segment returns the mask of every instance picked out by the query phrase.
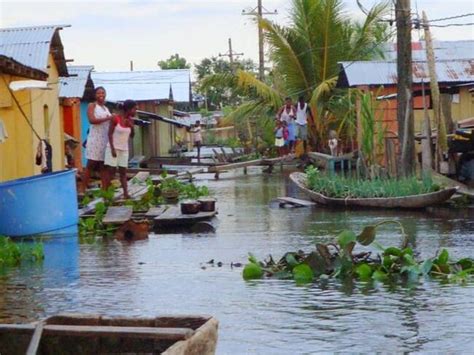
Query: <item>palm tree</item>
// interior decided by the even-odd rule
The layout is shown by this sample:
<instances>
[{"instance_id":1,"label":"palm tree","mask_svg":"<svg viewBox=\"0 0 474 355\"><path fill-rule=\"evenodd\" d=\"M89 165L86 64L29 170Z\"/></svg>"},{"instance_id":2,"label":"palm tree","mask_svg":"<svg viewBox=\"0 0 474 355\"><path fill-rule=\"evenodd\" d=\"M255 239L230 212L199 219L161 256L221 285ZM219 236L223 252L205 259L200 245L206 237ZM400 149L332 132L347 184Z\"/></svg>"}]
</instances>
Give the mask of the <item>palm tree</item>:
<instances>
[{"instance_id":1,"label":"palm tree","mask_svg":"<svg viewBox=\"0 0 474 355\"><path fill-rule=\"evenodd\" d=\"M203 86L226 85L245 97L246 101L229 116L234 119L247 119L251 116L260 116L269 121L281 105L286 96L294 97L302 95L309 101L315 121L310 130L314 142L324 142L328 129L328 125L336 120L329 110L330 99L336 92L335 87L339 71L338 61L366 60L382 56L381 44L387 42L390 37L387 26L379 21L389 6L384 2L372 7L361 24L347 17L341 0L293 0L290 15L290 26L282 26L265 19L259 20L264 32L266 42L269 46L269 57L273 65L269 78L265 82L258 80L254 74L240 70L236 71L233 75L205 78Z\"/></svg>"}]
</instances>

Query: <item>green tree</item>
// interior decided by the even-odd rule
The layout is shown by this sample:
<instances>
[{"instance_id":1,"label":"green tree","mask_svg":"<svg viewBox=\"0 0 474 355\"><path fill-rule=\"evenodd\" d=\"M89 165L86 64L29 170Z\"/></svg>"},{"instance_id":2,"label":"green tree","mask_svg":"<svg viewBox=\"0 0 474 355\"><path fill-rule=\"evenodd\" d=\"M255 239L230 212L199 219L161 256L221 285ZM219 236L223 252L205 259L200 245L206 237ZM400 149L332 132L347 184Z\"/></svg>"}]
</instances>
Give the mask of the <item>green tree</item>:
<instances>
[{"instance_id":1,"label":"green tree","mask_svg":"<svg viewBox=\"0 0 474 355\"><path fill-rule=\"evenodd\" d=\"M173 54L170 58L158 62L159 67L163 70L172 69L189 69L191 66L186 60L185 58L179 56L179 54Z\"/></svg>"},{"instance_id":2,"label":"green tree","mask_svg":"<svg viewBox=\"0 0 474 355\"><path fill-rule=\"evenodd\" d=\"M196 91L207 97L209 108L221 108L225 106L234 106L241 103L242 99L237 91L238 90L230 90L226 83L217 82L213 85L209 85L203 88L202 85L204 79L209 76L221 76L232 75L237 70L243 70L249 72L256 72L256 64L251 59L235 60L231 66L230 62L218 57L203 58L200 63L195 65L195 69L197 77Z\"/></svg>"},{"instance_id":3,"label":"green tree","mask_svg":"<svg viewBox=\"0 0 474 355\"><path fill-rule=\"evenodd\" d=\"M382 44L387 42L391 36L386 25L377 20L386 12L388 7L386 2L373 6L363 22L357 22L347 16L344 10L342 0L293 0L288 25L282 26L265 19L260 20L269 49L268 57L274 65L265 82L258 80L254 74L244 70L238 70L232 75L209 75L203 80L202 88L224 84L246 96L247 100L231 114L235 120L242 119L246 120L250 116L266 117L267 120L274 117L275 113L282 104L284 97L290 96L296 99L300 95L304 95L310 102L315 122L310 131L314 142L325 142L330 124L337 124L335 116L330 113L330 102L333 106L337 101L330 99L336 94L342 94L335 87L340 68L337 62L373 59L382 56Z\"/></svg>"}]
</instances>

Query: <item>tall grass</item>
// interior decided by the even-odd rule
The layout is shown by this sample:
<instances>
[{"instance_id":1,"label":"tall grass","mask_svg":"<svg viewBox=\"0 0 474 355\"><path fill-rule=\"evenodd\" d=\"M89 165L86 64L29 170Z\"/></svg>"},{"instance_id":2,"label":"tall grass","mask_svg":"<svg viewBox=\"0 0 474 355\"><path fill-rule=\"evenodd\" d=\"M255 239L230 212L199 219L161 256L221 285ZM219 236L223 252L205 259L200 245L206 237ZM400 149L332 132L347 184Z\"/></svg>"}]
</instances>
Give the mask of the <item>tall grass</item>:
<instances>
[{"instance_id":1,"label":"tall grass","mask_svg":"<svg viewBox=\"0 0 474 355\"><path fill-rule=\"evenodd\" d=\"M382 179L362 180L348 177L338 176L330 176L320 173L315 167L310 167L306 170L308 187L312 190L328 197L337 198L375 198L398 197L428 193L438 191L441 187L434 183L430 177L426 177L422 180L418 180L416 177L412 177L397 179Z\"/></svg>"}]
</instances>

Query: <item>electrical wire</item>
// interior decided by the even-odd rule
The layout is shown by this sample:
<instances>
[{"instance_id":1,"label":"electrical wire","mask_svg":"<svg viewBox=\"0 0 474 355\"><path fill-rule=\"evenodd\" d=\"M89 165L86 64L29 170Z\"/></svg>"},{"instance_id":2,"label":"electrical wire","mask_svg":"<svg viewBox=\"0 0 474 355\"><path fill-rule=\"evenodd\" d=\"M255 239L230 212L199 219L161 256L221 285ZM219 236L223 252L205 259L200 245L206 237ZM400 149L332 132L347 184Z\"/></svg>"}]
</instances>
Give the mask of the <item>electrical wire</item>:
<instances>
[{"instance_id":1,"label":"electrical wire","mask_svg":"<svg viewBox=\"0 0 474 355\"><path fill-rule=\"evenodd\" d=\"M467 14L463 14L449 17L440 18L427 21L430 23L433 22L439 22L454 19L461 18L465 17L474 16L474 13L465 13Z\"/></svg>"},{"instance_id":2,"label":"electrical wire","mask_svg":"<svg viewBox=\"0 0 474 355\"><path fill-rule=\"evenodd\" d=\"M429 24L430 27L444 28L449 27L455 27L470 26L474 25L474 22L470 22L472 23L457 23L442 25L435 25Z\"/></svg>"}]
</instances>

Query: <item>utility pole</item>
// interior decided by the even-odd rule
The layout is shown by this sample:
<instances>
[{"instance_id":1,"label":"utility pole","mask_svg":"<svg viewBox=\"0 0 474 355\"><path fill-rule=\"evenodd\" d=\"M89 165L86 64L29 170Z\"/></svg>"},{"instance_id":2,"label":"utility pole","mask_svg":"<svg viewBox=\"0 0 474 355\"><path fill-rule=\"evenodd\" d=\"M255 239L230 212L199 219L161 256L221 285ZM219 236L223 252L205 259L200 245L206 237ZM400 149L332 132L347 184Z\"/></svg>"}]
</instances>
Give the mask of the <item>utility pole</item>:
<instances>
[{"instance_id":1,"label":"utility pole","mask_svg":"<svg viewBox=\"0 0 474 355\"><path fill-rule=\"evenodd\" d=\"M259 47L259 79L263 81L264 79L264 49L263 30L261 26L261 20L263 19L263 15L275 15L278 13L276 9L272 12L271 12L264 8L262 4L262 0L258 0L257 7L249 11L242 10L242 15L249 15L257 17L258 33Z\"/></svg>"},{"instance_id":2,"label":"utility pole","mask_svg":"<svg viewBox=\"0 0 474 355\"><path fill-rule=\"evenodd\" d=\"M134 65L133 60L130 60L130 71L133 71L134 69Z\"/></svg>"},{"instance_id":3,"label":"utility pole","mask_svg":"<svg viewBox=\"0 0 474 355\"><path fill-rule=\"evenodd\" d=\"M447 149L446 126L444 120L441 108L440 93L436 72L435 59L432 40L427 17L425 12L423 10L422 19L425 37L426 47L426 54L430 79L430 84L432 103L434 118L437 130L437 134L435 154L435 167L436 171L440 172L440 164L443 158L442 153L448 150Z\"/></svg>"},{"instance_id":4,"label":"utility pole","mask_svg":"<svg viewBox=\"0 0 474 355\"><path fill-rule=\"evenodd\" d=\"M415 169L416 165L414 143L414 119L413 108L412 85L412 64L411 31L412 27L411 18L411 11L410 0L397 0L395 8L396 14L397 38L397 69L398 83L397 90L398 92L397 109L398 132L400 148L400 168L399 175L404 176L410 176L415 174Z\"/></svg>"},{"instance_id":5,"label":"utility pole","mask_svg":"<svg viewBox=\"0 0 474 355\"><path fill-rule=\"evenodd\" d=\"M228 44L229 48L228 52L227 52L223 54L219 53L219 57L229 57L231 68L233 68L234 61L234 57L239 56L241 56L245 53L237 53L233 51L232 46L232 41L230 37L228 40Z\"/></svg>"}]
</instances>

